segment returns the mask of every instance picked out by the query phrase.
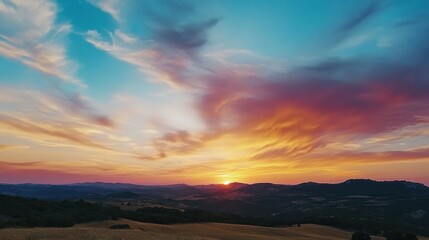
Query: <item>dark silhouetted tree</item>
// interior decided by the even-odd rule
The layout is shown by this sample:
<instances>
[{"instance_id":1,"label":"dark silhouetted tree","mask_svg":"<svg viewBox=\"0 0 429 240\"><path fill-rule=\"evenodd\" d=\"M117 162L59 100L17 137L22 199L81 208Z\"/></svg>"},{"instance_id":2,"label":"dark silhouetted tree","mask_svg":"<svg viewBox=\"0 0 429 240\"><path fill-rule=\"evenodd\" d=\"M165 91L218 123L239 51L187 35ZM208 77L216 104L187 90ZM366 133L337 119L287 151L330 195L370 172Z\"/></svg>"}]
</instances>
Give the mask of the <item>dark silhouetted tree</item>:
<instances>
[{"instance_id":1,"label":"dark silhouetted tree","mask_svg":"<svg viewBox=\"0 0 429 240\"><path fill-rule=\"evenodd\" d=\"M110 229L130 229L131 227L127 224L117 224L110 226Z\"/></svg>"}]
</instances>

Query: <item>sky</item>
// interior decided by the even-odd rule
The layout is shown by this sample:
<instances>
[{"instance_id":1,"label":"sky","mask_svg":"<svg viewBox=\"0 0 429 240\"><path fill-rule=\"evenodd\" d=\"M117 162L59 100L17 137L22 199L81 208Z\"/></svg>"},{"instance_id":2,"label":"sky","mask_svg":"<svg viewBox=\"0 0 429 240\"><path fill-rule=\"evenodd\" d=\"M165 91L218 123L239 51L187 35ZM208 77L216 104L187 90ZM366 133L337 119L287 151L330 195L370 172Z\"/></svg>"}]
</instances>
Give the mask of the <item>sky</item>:
<instances>
[{"instance_id":1,"label":"sky","mask_svg":"<svg viewBox=\"0 0 429 240\"><path fill-rule=\"evenodd\" d=\"M216 0L194 1L152 0L64 0L52 1L0 0L0 183L28 183L123 182L143 184L201 184L229 182L269 182L291 184L306 182L339 182L352 178L369 178L379 180L407 180L429 184L429 0L265 0Z\"/></svg>"}]
</instances>

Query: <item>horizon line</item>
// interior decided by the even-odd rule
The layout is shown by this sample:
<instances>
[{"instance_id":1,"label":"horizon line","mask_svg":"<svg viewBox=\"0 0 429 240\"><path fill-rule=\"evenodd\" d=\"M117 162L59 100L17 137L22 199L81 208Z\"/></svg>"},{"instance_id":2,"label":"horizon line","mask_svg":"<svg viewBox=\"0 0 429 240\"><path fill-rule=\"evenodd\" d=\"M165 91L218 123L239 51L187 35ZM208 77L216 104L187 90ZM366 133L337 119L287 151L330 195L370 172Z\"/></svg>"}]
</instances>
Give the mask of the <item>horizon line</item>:
<instances>
[{"instance_id":1,"label":"horizon line","mask_svg":"<svg viewBox=\"0 0 429 240\"><path fill-rule=\"evenodd\" d=\"M190 187L197 186L224 185L226 184L220 183L196 184L179 183L163 184L144 184L124 182L108 182L98 181L92 182L83 182L61 183L36 183L32 182L16 183L12 183L0 182L0 185L40 185L63 186L67 185L90 184L121 184L126 185L147 186L166 186L181 185L192 186ZM294 184L283 183L267 182L255 182L251 183L241 182L236 181L225 185L227 186L233 184L243 184L247 185L264 184L283 185L287 186L288 185L292 186L311 183L322 184L339 184L344 183L351 180L368 180L376 182L406 182L410 183L421 184L429 188L429 186L421 182L411 181L403 179L387 180L380 180L368 178L351 178L343 181L331 182L322 182L310 181L302 182Z\"/></svg>"}]
</instances>

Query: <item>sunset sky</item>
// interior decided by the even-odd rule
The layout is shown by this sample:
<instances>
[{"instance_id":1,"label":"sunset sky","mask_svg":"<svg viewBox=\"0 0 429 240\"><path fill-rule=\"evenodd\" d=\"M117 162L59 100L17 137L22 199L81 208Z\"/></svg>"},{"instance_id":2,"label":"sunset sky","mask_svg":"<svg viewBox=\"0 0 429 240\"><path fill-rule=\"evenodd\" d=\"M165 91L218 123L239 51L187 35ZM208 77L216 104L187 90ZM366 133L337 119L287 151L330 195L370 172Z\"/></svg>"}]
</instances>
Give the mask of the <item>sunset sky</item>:
<instances>
[{"instance_id":1,"label":"sunset sky","mask_svg":"<svg viewBox=\"0 0 429 240\"><path fill-rule=\"evenodd\" d=\"M52 1L0 0L0 183L66 183L96 181L147 184L171 184L176 183L199 184L231 182L269 182L291 184L310 181L325 182L339 182L351 178L368 178L380 180L408 180L429 184L429 0L367 0L239 0L187 1L157 0Z\"/></svg>"}]
</instances>

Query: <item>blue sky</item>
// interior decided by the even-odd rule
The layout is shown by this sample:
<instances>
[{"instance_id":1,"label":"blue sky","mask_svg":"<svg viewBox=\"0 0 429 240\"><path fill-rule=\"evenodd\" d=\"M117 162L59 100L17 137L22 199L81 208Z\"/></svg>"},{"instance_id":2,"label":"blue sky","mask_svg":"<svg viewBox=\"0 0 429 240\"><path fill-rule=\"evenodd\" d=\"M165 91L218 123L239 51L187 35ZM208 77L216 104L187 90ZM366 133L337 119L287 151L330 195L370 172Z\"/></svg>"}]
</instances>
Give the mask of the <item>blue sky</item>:
<instances>
[{"instance_id":1,"label":"blue sky","mask_svg":"<svg viewBox=\"0 0 429 240\"><path fill-rule=\"evenodd\" d=\"M201 183L230 181L295 183L305 181L339 181L349 178L406 179L429 183L425 171L429 166L429 87L428 56L429 2L423 0L401 1L280 0L260 1L254 0L218 1L129 0L41 1L0 0L0 165L4 170L0 182L36 182L117 181L155 184L180 182ZM380 166L382 173L373 169Z\"/></svg>"}]
</instances>

